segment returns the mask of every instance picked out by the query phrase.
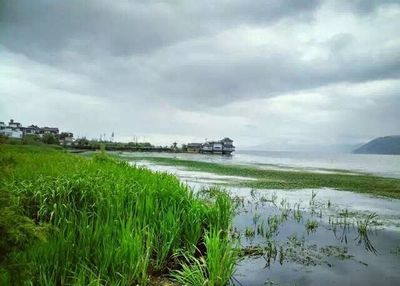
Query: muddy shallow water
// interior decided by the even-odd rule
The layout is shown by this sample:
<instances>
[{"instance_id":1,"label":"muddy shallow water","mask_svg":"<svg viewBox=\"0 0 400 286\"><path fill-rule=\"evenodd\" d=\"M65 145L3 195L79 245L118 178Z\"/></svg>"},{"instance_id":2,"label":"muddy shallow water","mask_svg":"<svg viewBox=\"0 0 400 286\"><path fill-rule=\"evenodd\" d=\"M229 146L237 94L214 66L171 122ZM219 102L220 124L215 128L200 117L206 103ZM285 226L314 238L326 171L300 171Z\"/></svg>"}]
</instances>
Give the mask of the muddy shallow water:
<instances>
[{"instance_id":1,"label":"muddy shallow water","mask_svg":"<svg viewBox=\"0 0 400 286\"><path fill-rule=\"evenodd\" d=\"M239 263L235 277L239 281L244 285L262 285L267 282L272 285L319 285L396 285L400 278L400 258L394 252L400 244L400 233L398 227L387 228L383 225L378 224L371 227L366 241L360 236L357 230L357 219L348 217L348 227L342 223L343 217L339 215L342 205L337 205L329 207L321 205L313 212L310 207L300 208L300 217L295 218L293 210L280 222L275 232L267 240L266 236L258 233L258 225L262 224L268 229L268 217L282 217L282 208L280 203L263 202L257 199L261 191L255 191L256 195L239 208L240 213L234 218L234 224L241 234L241 243L242 247L254 246L263 247L272 241L276 246L276 253L270 256L264 254L246 258ZM314 230L308 230L306 226L309 221L319 224ZM256 229L255 234L247 236L243 234L248 229ZM360 221L367 212L356 213ZM338 225L333 224L336 220L340 221ZM322 204L322 200L315 200Z\"/></svg>"},{"instance_id":2,"label":"muddy shallow water","mask_svg":"<svg viewBox=\"0 0 400 286\"><path fill-rule=\"evenodd\" d=\"M224 176L205 172L200 172L169 166L156 165L145 161L137 161L136 164L158 171L173 173L197 191L207 186L218 185L225 187L237 205L236 213L233 223L235 237L245 254L238 264L232 283L239 285L400 285L400 200L381 198L368 195L328 189L278 190L254 190L238 187L231 187L232 183L252 178ZM364 225L366 232L360 231Z\"/></svg>"}]
</instances>

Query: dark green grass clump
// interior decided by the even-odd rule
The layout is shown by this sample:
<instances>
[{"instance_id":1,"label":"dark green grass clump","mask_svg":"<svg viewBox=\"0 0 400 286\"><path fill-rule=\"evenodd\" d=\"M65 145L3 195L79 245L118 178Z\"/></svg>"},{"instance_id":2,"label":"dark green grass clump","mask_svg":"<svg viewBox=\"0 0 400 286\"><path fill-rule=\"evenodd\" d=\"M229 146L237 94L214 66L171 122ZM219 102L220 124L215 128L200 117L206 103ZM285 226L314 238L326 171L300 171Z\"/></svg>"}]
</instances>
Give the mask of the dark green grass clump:
<instances>
[{"instance_id":1,"label":"dark green grass clump","mask_svg":"<svg viewBox=\"0 0 400 286\"><path fill-rule=\"evenodd\" d=\"M257 180L251 180L237 183L243 186L252 188L273 189L291 189L314 188L334 188L340 190L344 190L363 193L367 193L394 198L400 198L400 179L380 177L366 174L326 173L295 171L262 169L254 167L242 165L234 165L213 163L162 157L142 156L144 157L128 157L129 160L145 160L161 164L186 167L192 170L210 172L223 175L239 176L255 178Z\"/></svg>"},{"instance_id":2,"label":"dark green grass clump","mask_svg":"<svg viewBox=\"0 0 400 286\"><path fill-rule=\"evenodd\" d=\"M221 249L231 250L228 234L233 211L229 200L223 194L212 200L206 201L196 196L174 176L163 173L155 173L143 168L136 168L103 154L97 154L91 159L81 157L42 147L0 145L0 163L3 171L1 187L13 196L13 207L23 220L25 227L21 232L27 234L23 247L15 247L14 253L10 257L18 256L18 264L25 266L29 273L24 279L25 283L36 285L140 285L148 284L151 276L167 275L171 270L179 269L181 257L205 256L203 259L218 259L218 251L213 249L214 245L220 244ZM205 269L209 282L220 273L233 273L235 258ZM0 264L0 276L5 277L12 283L18 279L11 272ZM228 282L229 276L225 275L212 285L223 285ZM9 243L10 233L4 237L2 232L1 243ZM38 231L43 229L47 231L44 238ZM207 249L210 253L198 253L201 248ZM179 280L180 275L173 275Z\"/></svg>"}]
</instances>

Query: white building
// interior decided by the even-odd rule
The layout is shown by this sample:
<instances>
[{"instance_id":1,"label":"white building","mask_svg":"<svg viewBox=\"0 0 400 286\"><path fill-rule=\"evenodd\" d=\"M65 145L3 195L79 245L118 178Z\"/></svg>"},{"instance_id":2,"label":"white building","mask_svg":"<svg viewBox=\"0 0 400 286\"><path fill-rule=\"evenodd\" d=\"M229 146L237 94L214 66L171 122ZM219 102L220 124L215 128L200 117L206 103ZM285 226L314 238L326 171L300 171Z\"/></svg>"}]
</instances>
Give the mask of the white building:
<instances>
[{"instance_id":1,"label":"white building","mask_svg":"<svg viewBox=\"0 0 400 286\"><path fill-rule=\"evenodd\" d=\"M230 154L235 151L235 146L233 146L233 142L234 141L229 138L225 137L224 139L217 141L208 141L201 145L200 153L209 153L226 154Z\"/></svg>"},{"instance_id":2,"label":"white building","mask_svg":"<svg viewBox=\"0 0 400 286\"><path fill-rule=\"evenodd\" d=\"M4 122L0 122L0 134L7 137L20 139L23 137L23 133L21 129L19 128L20 124L19 123L13 124L14 123L12 119L10 122L13 125L6 126ZM17 126L19 127L16 127Z\"/></svg>"},{"instance_id":3,"label":"white building","mask_svg":"<svg viewBox=\"0 0 400 286\"><path fill-rule=\"evenodd\" d=\"M9 122L9 123L8 127L13 128L18 128L18 130L21 126L21 123L17 122L15 122L12 118Z\"/></svg>"}]
</instances>

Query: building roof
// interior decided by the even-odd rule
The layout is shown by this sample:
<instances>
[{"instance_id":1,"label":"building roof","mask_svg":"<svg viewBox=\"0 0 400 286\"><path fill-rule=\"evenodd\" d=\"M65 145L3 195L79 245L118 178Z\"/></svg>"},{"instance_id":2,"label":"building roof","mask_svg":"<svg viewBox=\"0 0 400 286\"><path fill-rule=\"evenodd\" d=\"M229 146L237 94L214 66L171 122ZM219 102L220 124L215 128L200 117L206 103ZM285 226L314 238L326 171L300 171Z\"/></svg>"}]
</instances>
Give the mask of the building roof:
<instances>
[{"instance_id":1,"label":"building roof","mask_svg":"<svg viewBox=\"0 0 400 286\"><path fill-rule=\"evenodd\" d=\"M43 127L39 129L42 129L40 130L47 131L59 131L59 129L55 127Z\"/></svg>"},{"instance_id":2,"label":"building roof","mask_svg":"<svg viewBox=\"0 0 400 286\"><path fill-rule=\"evenodd\" d=\"M222 142L220 141L209 141L204 144L222 144Z\"/></svg>"},{"instance_id":3,"label":"building roof","mask_svg":"<svg viewBox=\"0 0 400 286\"><path fill-rule=\"evenodd\" d=\"M188 142L187 147L201 147L202 145L202 143L189 143Z\"/></svg>"}]
</instances>

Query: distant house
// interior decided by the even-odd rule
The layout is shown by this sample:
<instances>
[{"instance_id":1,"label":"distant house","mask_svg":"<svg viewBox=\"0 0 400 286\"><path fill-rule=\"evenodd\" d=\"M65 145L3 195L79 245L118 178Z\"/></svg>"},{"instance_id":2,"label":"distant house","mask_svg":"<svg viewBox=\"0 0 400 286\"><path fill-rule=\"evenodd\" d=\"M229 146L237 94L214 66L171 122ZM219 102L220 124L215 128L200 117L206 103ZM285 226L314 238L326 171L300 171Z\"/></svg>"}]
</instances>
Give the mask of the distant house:
<instances>
[{"instance_id":1,"label":"distant house","mask_svg":"<svg viewBox=\"0 0 400 286\"><path fill-rule=\"evenodd\" d=\"M23 137L23 133L21 129L21 124L11 119L8 126L6 126L4 122L0 122L0 134L7 137L19 139Z\"/></svg>"},{"instance_id":2,"label":"distant house","mask_svg":"<svg viewBox=\"0 0 400 286\"><path fill-rule=\"evenodd\" d=\"M188 143L186 147L187 148L187 152L194 153L199 153L202 147L202 143Z\"/></svg>"},{"instance_id":3,"label":"distant house","mask_svg":"<svg viewBox=\"0 0 400 286\"><path fill-rule=\"evenodd\" d=\"M0 135L7 136L6 133L7 126L6 125L4 122L0 122Z\"/></svg>"},{"instance_id":4,"label":"distant house","mask_svg":"<svg viewBox=\"0 0 400 286\"><path fill-rule=\"evenodd\" d=\"M68 146L72 146L73 142L73 133L69 132L63 132L58 136L60 143L60 145Z\"/></svg>"},{"instance_id":5,"label":"distant house","mask_svg":"<svg viewBox=\"0 0 400 286\"><path fill-rule=\"evenodd\" d=\"M46 134L53 134L56 138L61 139L66 143L66 145L72 144L73 138L73 134L67 132L61 133L64 135L59 134L59 129L55 127L39 127L36 125L31 125L27 127L23 127L20 122L16 122L11 118L7 126L4 122L0 122L0 135L12 138L22 138L27 135L38 135L41 137Z\"/></svg>"},{"instance_id":6,"label":"distant house","mask_svg":"<svg viewBox=\"0 0 400 286\"><path fill-rule=\"evenodd\" d=\"M54 127L42 127L41 129L40 127L39 134L43 135L45 134L49 134L58 135L59 133L59 129Z\"/></svg>"},{"instance_id":7,"label":"distant house","mask_svg":"<svg viewBox=\"0 0 400 286\"><path fill-rule=\"evenodd\" d=\"M229 153L229 154L234 151L235 151L235 146L233 144L233 140L227 137L225 137L225 138L221 140L221 142L223 146L223 153Z\"/></svg>"},{"instance_id":8,"label":"distant house","mask_svg":"<svg viewBox=\"0 0 400 286\"><path fill-rule=\"evenodd\" d=\"M20 128L21 126L21 124L17 122L15 122L12 118L9 122L8 127L13 128Z\"/></svg>"},{"instance_id":9,"label":"distant house","mask_svg":"<svg viewBox=\"0 0 400 286\"><path fill-rule=\"evenodd\" d=\"M31 125L27 127L26 127L23 129L24 133L24 135L38 135L40 132L40 128L36 125Z\"/></svg>"},{"instance_id":10,"label":"distant house","mask_svg":"<svg viewBox=\"0 0 400 286\"><path fill-rule=\"evenodd\" d=\"M203 144L201 149L201 153L205 153L209 152L211 153L213 149L213 146L212 142L207 142Z\"/></svg>"},{"instance_id":11,"label":"distant house","mask_svg":"<svg viewBox=\"0 0 400 286\"><path fill-rule=\"evenodd\" d=\"M233 145L233 140L231 140L231 139L227 137L223 139L218 141L208 141L201 145L200 152L203 153L225 154L231 154L234 150L235 152L235 148Z\"/></svg>"},{"instance_id":12,"label":"distant house","mask_svg":"<svg viewBox=\"0 0 400 286\"><path fill-rule=\"evenodd\" d=\"M213 142L209 142L212 146L212 152L215 153L222 153L223 149L223 145L222 142L218 141L211 141Z\"/></svg>"}]
</instances>

